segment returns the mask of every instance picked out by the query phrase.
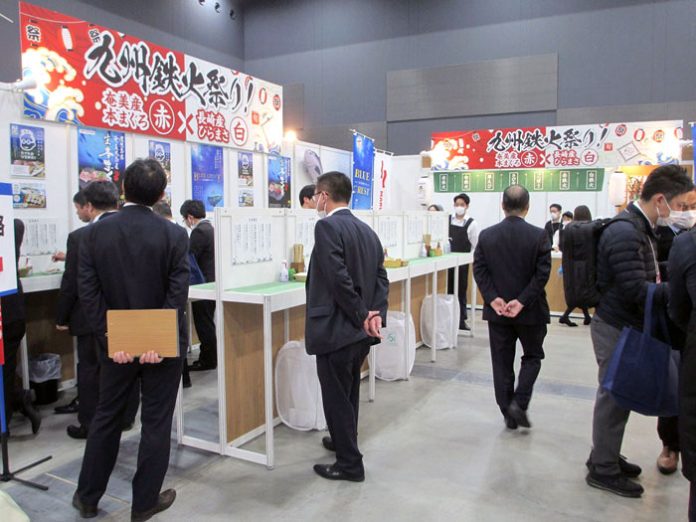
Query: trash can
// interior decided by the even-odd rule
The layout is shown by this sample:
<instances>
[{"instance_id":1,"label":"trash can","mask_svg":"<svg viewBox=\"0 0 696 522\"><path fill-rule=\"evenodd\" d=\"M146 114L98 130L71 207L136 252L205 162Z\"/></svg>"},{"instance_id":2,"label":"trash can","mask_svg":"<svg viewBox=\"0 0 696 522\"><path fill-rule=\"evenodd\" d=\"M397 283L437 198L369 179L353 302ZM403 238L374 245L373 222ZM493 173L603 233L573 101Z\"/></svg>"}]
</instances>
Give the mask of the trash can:
<instances>
[{"instance_id":1,"label":"trash can","mask_svg":"<svg viewBox=\"0 0 696 522\"><path fill-rule=\"evenodd\" d=\"M59 354L45 353L32 357L29 361L29 377L31 390L34 390L36 397L35 403L41 405L54 403L58 398L58 383L61 376L61 360Z\"/></svg>"},{"instance_id":2,"label":"trash can","mask_svg":"<svg viewBox=\"0 0 696 522\"><path fill-rule=\"evenodd\" d=\"M398 311L388 311L387 318L387 326L382 328L383 341L373 346L375 353L375 375L378 379L386 381L393 381L401 379L407 379L411 372L415 361L416 348L415 327L412 316L409 317L409 332L408 343L406 343L406 314ZM406 363L405 351L408 355L408 363Z\"/></svg>"},{"instance_id":3,"label":"trash can","mask_svg":"<svg viewBox=\"0 0 696 522\"><path fill-rule=\"evenodd\" d=\"M458 300L456 296L448 294L438 294L436 299L437 313L437 325L432 325L433 303L433 296L429 295L425 297L422 304L420 321L422 342L427 346L432 348L433 344L437 350L457 347L457 334L453 327L459 323L460 309Z\"/></svg>"}]
</instances>

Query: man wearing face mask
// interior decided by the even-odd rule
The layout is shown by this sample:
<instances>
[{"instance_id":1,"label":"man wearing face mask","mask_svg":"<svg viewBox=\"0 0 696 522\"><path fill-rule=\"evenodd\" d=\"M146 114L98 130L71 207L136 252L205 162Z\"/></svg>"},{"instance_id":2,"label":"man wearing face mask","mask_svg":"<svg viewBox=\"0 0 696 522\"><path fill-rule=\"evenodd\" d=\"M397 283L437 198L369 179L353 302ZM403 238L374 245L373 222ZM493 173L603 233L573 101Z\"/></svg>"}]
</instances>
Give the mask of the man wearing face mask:
<instances>
[{"instance_id":1,"label":"man wearing face mask","mask_svg":"<svg viewBox=\"0 0 696 522\"><path fill-rule=\"evenodd\" d=\"M645 182L639 200L631 203L603 231L597 247L597 285L600 292L600 300L591 324L591 334L594 351L599 366L598 377L599 384L593 413L592 450L586 464L589 470L586 481L590 486L608 491L624 497L639 498L643 492L642 486L632 480L640 475L642 468L628 462L620 455L623 436L630 412L620 407L601 385L623 328L630 327L641 330L643 325L644 307L648 284L658 283L655 295L655 307L666 306L667 284L662 281L659 271L655 230L656 225L668 225L680 219L682 209L689 192L694 191L694 185L684 169L677 165L665 165L654 169Z\"/></svg>"},{"instance_id":2,"label":"man wearing face mask","mask_svg":"<svg viewBox=\"0 0 696 522\"><path fill-rule=\"evenodd\" d=\"M678 235L691 229L696 225L696 191L691 191L687 196L686 200L681 204L679 209L674 211L672 215L672 223L668 226L660 226L656 227L657 245L657 254L662 281L668 282L669 278L667 267L669 255L674 240ZM657 459L658 470L663 474L668 475L676 472L679 462L680 447L679 430L679 416L673 417L659 417L657 425L658 434L663 446L662 450Z\"/></svg>"},{"instance_id":3,"label":"man wearing face mask","mask_svg":"<svg viewBox=\"0 0 696 522\"><path fill-rule=\"evenodd\" d=\"M478 241L479 227L477 223L468 213L470 199L467 194L461 193L454 197L454 213L451 218L449 229L449 238L452 252L471 252L475 250ZM459 266L459 286L457 292L460 309L460 315L459 330L470 330L467 322L467 297L469 265ZM454 269L448 269L448 293L454 294Z\"/></svg>"},{"instance_id":4,"label":"man wearing face mask","mask_svg":"<svg viewBox=\"0 0 696 522\"><path fill-rule=\"evenodd\" d=\"M563 223L562 225L561 218L562 208L560 204L555 203L550 205L549 209L550 215L550 219L545 225L545 229L549 237L549 241L553 244L554 234L562 229Z\"/></svg>"}]
</instances>

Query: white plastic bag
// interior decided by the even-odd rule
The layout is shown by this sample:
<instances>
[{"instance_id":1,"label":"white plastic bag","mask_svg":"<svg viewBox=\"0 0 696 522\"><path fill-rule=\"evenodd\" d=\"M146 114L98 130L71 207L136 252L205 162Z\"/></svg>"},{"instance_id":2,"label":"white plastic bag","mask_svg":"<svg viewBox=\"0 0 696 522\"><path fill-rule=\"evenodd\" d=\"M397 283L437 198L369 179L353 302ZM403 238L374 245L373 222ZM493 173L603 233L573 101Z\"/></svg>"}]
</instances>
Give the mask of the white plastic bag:
<instances>
[{"instance_id":1,"label":"white plastic bag","mask_svg":"<svg viewBox=\"0 0 696 522\"><path fill-rule=\"evenodd\" d=\"M323 409L323 405L319 381L317 376L316 357L306 354L304 341L290 341L284 345L278 353L276 358L275 377L275 391L276 407L281 421L290 428L302 431L317 430L323 430L327 427Z\"/></svg>"},{"instance_id":2,"label":"white plastic bag","mask_svg":"<svg viewBox=\"0 0 696 522\"><path fill-rule=\"evenodd\" d=\"M428 347L432 347L435 342L435 349L442 349L457 347L457 338L458 330L454 328L459 326L460 308L458 300L455 295L447 294L437 294L437 325L434 329L432 324L433 310L433 296L429 295L425 297L422 304L420 320L422 343ZM435 330L435 335L433 335L433 330Z\"/></svg>"},{"instance_id":3,"label":"white plastic bag","mask_svg":"<svg viewBox=\"0 0 696 522\"><path fill-rule=\"evenodd\" d=\"M415 326L412 316L409 317L409 335L407 345L405 341L406 317L403 312L395 311L389 311L387 315L387 326L382 328L381 332L384 338L381 343L374 345L372 349L375 350L375 376L381 380L390 381L408 378L414 366L416 349ZM406 363L404 350L406 350L408 363ZM407 369L404 367L408 364Z\"/></svg>"}]
</instances>

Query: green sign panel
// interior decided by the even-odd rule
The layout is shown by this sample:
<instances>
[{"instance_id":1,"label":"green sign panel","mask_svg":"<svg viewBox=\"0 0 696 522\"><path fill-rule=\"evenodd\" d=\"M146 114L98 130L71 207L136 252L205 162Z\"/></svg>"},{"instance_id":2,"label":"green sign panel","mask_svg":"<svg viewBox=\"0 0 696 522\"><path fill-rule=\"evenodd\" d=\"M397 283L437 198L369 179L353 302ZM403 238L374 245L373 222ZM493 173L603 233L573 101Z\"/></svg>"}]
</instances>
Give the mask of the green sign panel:
<instances>
[{"instance_id":1,"label":"green sign panel","mask_svg":"<svg viewBox=\"0 0 696 522\"><path fill-rule=\"evenodd\" d=\"M602 190L604 178L604 168L595 169L542 169L520 170L493 170L489 171L477 170L446 172L433 172L435 192L446 193L475 192L501 192L511 185L518 184L524 186L529 192L597 192Z\"/></svg>"}]
</instances>

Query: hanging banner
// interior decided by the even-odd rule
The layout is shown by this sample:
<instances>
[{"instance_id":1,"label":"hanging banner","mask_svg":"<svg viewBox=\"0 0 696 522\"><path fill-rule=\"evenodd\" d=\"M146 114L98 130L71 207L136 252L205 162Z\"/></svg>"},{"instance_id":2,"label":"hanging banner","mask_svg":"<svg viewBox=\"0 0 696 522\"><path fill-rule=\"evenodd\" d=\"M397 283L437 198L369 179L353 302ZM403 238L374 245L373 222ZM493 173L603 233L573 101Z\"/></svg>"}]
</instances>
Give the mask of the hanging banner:
<instances>
[{"instance_id":1,"label":"hanging banner","mask_svg":"<svg viewBox=\"0 0 696 522\"><path fill-rule=\"evenodd\" d=\"M224 67L85 21L24 2L20 2L20 28L23 78L36 80L38 86L24 93L24 115L28 117L145 134L173 139L227 145L238 148L268 152L279 151L282 138L282 87Z\"/></svg>"},{"instance_id":2,"label":"hanging banner","mask_svg":"<svg viewBox=\"0 0 696 522\"><path fill-rule=\"evenodd\" d=\"M511 170L439 172L434 173L434 184L435 192L444 193L477 192L501 192L511 185L518 184L524 186L529 192L598 192L602 190L604 181L604 169L534 169L532 170Z\"/></svg>"},{"instance_id":3,"label":"hanging banner","mask_svg":"<svg viewBox=\"0 0 696 522\"><path fill-rule=\"evenodd\" d=\"M16 269L17 261L15 255L14 222L12 185L9 183L0 183L0 296L12 294L16 293L17 289Z\"/></svg>"},{"instance_id":4,"label":"hanging banner","mask_svg":"<svg viewBox=\"0 0 696 522\"><path fill-rule=\"evenodd\" d=\"M10 124L10 175L14 177L45 178L45 151L44 128L17 124Z\"/></svg>"},{"instance_id":5,"label":"hanging banner","mask_svg":"<svg viewBox=\"0 0 696 522\"><path fill-rule=\"evenodd\" d=\"M351 209L357 209L368 210L372 209L373 176L375 157L374 140L360 133L354 133L353 138L352 190Z\"/></svg>"},{"instance_id":6,"label":"hanging banner","mask_svg":"<svg viewBox=\"0 0 696 522\"><path fill-rule=\"evenodd\" d=\"M291 208L291 163L290 158L271 154L268 158L268 208Z\"/></svg>"},{"instance_id":7,"label":"hanging banner","mask_svg":"<svg viewBox=\"0 0 696 522\"><path fill-rule=\"evenodd\" d=\"M388 209L388 186L391 181L392 171L392 155L381 152L376 152L374 162L375 176L373 186L373 210L380 210Z\"/></svg>"},{"instance_id":8,"label":"hanging banner","mask_svg":"<svg viewBox=\"0 0 696 522\"><path fill-rule=\"evenodd\" d=\"M607 168L625 165L659 165L679 162L680 150L679 142L683 133L681 120L666 121L617 123L525 128L489 129L436 133L432 135L431 148L432 170L439 171L494 169L581 167Z\"/></svg>"},{"instance_id":9,"label":"hanging banner","mask_svg":"<svg viewBox=\"0 0 696 522\"><path fill-rule=\"evenodd\" d=\"M123 195L123 183L122 176L126 168L125 151L125 134L122 132L79 128L78 133L78 156L79 186L82 190L89 182L99 179L104 179L114 182L119 189L119 193Z\"/></svg>"},{"instance_id":10,"label":"hanging banner","mask_svg":"<svg viewBox=\"0 0 696 522\"><path fill-rule=\"evenodd\" d=\"M224 206L224 189L223 150L221 147L199 144L192 144L191 149L192 193L192 199L200 200L204 203L206 212L212 212L215 207L220 207Z\"/></svg>"}]
</instances>

